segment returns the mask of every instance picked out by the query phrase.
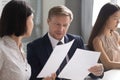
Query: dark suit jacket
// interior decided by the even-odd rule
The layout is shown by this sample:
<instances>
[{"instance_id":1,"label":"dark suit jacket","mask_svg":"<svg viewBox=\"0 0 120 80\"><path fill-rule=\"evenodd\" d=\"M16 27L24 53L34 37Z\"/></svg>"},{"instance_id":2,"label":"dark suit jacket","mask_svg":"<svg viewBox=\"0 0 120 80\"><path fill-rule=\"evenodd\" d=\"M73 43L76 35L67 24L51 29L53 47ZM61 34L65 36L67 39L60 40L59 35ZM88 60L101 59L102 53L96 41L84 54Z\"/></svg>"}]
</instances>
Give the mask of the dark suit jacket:
<instances>
[{"instance_id":1,"label":"dark suit jacket","mask_svg":"<svg viewBox=\"0 0 120 80\"><path fill-rule=\"evenodd\" d=\"M49 39L48 34L46 34L46 35L40 38L35 40L27 45L27 56L28 62L31 66L32 70L31 79L29 80L42 80L37 78L36 78L39 73L42 69L50 56L53 50L52 47L51 43ZM74 42L68 53L69 54L69 58L71 58L77 47L78 48L84 49L84 44L82 38L79 36L68 34L67 34L64 39L65 43L66 43L74 39L76 40ZM50 64L53 65L54 67L54 64ZM59 80L58 77L57 80Z\"/></svg>"}]
</instances>

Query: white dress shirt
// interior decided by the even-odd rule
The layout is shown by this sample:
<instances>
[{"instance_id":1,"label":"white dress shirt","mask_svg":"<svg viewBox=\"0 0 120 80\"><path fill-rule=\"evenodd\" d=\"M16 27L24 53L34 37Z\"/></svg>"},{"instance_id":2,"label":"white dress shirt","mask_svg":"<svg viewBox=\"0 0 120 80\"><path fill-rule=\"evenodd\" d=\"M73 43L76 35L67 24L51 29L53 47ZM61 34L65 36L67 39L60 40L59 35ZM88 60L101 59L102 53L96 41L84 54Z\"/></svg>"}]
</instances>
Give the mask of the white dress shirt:
<instances>
[{"instance_id":1,"label":"white dress shirt","mask_svg":"<svg viewBox=\"0 0 120 80\"><path fill-rule=\"evenodd\" d=\"M48 36L52 45L53 50L57 44L59 41L60 40L57 40L54 38L48 33ZM64 44L64 36L60 41Z\"/></svg>"}]
</instances>

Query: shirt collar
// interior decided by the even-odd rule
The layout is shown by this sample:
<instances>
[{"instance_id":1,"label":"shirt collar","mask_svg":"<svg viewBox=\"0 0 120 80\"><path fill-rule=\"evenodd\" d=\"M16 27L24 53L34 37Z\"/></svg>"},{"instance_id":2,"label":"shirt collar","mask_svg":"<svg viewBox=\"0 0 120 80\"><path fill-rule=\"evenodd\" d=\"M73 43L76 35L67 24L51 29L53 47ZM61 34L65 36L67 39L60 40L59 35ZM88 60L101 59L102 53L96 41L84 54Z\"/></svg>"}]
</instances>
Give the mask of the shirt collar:
<instances>
[{"instance_id":1,"label":"shirt collar","mask_svg":"<svg viewBox=\"0 0 120 80\"><path fill-rule=\"evenodd\" d=\"M58 40L54 38L48 33L48 36L52 45L53 50L57 44L59 41L60 40ZM64 36L60 41L61 41L64 45Z\"/></svg>"}]
</instances>

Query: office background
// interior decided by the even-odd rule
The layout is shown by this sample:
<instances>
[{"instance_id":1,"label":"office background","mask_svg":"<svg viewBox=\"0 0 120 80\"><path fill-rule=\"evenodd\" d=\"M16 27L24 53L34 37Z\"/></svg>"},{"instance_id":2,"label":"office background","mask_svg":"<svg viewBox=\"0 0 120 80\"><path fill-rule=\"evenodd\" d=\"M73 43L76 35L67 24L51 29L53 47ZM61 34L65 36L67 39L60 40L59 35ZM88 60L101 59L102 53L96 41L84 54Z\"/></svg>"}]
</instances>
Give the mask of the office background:
<instances>
[{"instance_id":1,"label":"office background","mask_svg":"<svg viewBox=\"0 0 120 80\"><path fill-rule=\"evenodd\" d=\"M72 10L74 17L73 22L72 22L68 31L68 33L76 34L77 35L81 35L83 38L85 43L87 43L90 33L92 29L92 25L94 24L94 20L95 21L97 16L100 9L104 4L108 2L112 2L120 4L120 0L25 0L28 1L33 8L35 12L34 15L35 15L34 22L35 23L33 31L31 37L27 39L25 39L22 41L26 43L26 44L31 41L39 37L44 35L48 30L47 20L48 10L52 7L56 5L65 5ZM2 10L2 9L7 2L11 0L0 0L0 15Z\"/></svg>"}]
</instances>

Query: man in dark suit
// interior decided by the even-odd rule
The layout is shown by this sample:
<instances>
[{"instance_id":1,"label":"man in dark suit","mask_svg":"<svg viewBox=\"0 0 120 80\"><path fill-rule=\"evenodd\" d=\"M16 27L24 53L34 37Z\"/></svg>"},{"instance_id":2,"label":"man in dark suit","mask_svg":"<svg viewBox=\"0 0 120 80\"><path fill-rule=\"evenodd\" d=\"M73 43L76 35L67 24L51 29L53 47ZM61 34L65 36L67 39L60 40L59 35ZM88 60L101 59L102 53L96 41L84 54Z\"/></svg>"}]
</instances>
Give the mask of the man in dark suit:
<instances>
[{"instance_id":1,"label":"man in dark suit","mask_svg":"<svg viewBox=\"0 0 120 80\"><path fill-rule=\"evenodd\" d=\"M64 6L56 6L52 8L49 11L48 17L47 21L49 26L49 30L44 36L40 38L35 40L27 45L27 56L28 62L31 66L32 70L31 80L42 80L37 78L36 78L39 73L42 69L46 63L52 52L55 47L60 40L63 44L68 42L74 39L76 40L74 42L68 53L68 55L69 59L70 59L77 48L85 49L84 48L84 44L82 38L79 36L74 35L70 34L67 34L67 33L69 26L73 19L73 15L71 11L71 10ZM94 77L99 76L101 76L103 72L103 68L102 64L98 64L94 66L89 69L89 71L93 74L91 74L92 76L95 75ZM65 80L63 79L56 78L56 75L53 75L49 77L45 77L44 80ZM50 64L53 65L54 67L54 64Z\"/></svg>"}]
</instances>

